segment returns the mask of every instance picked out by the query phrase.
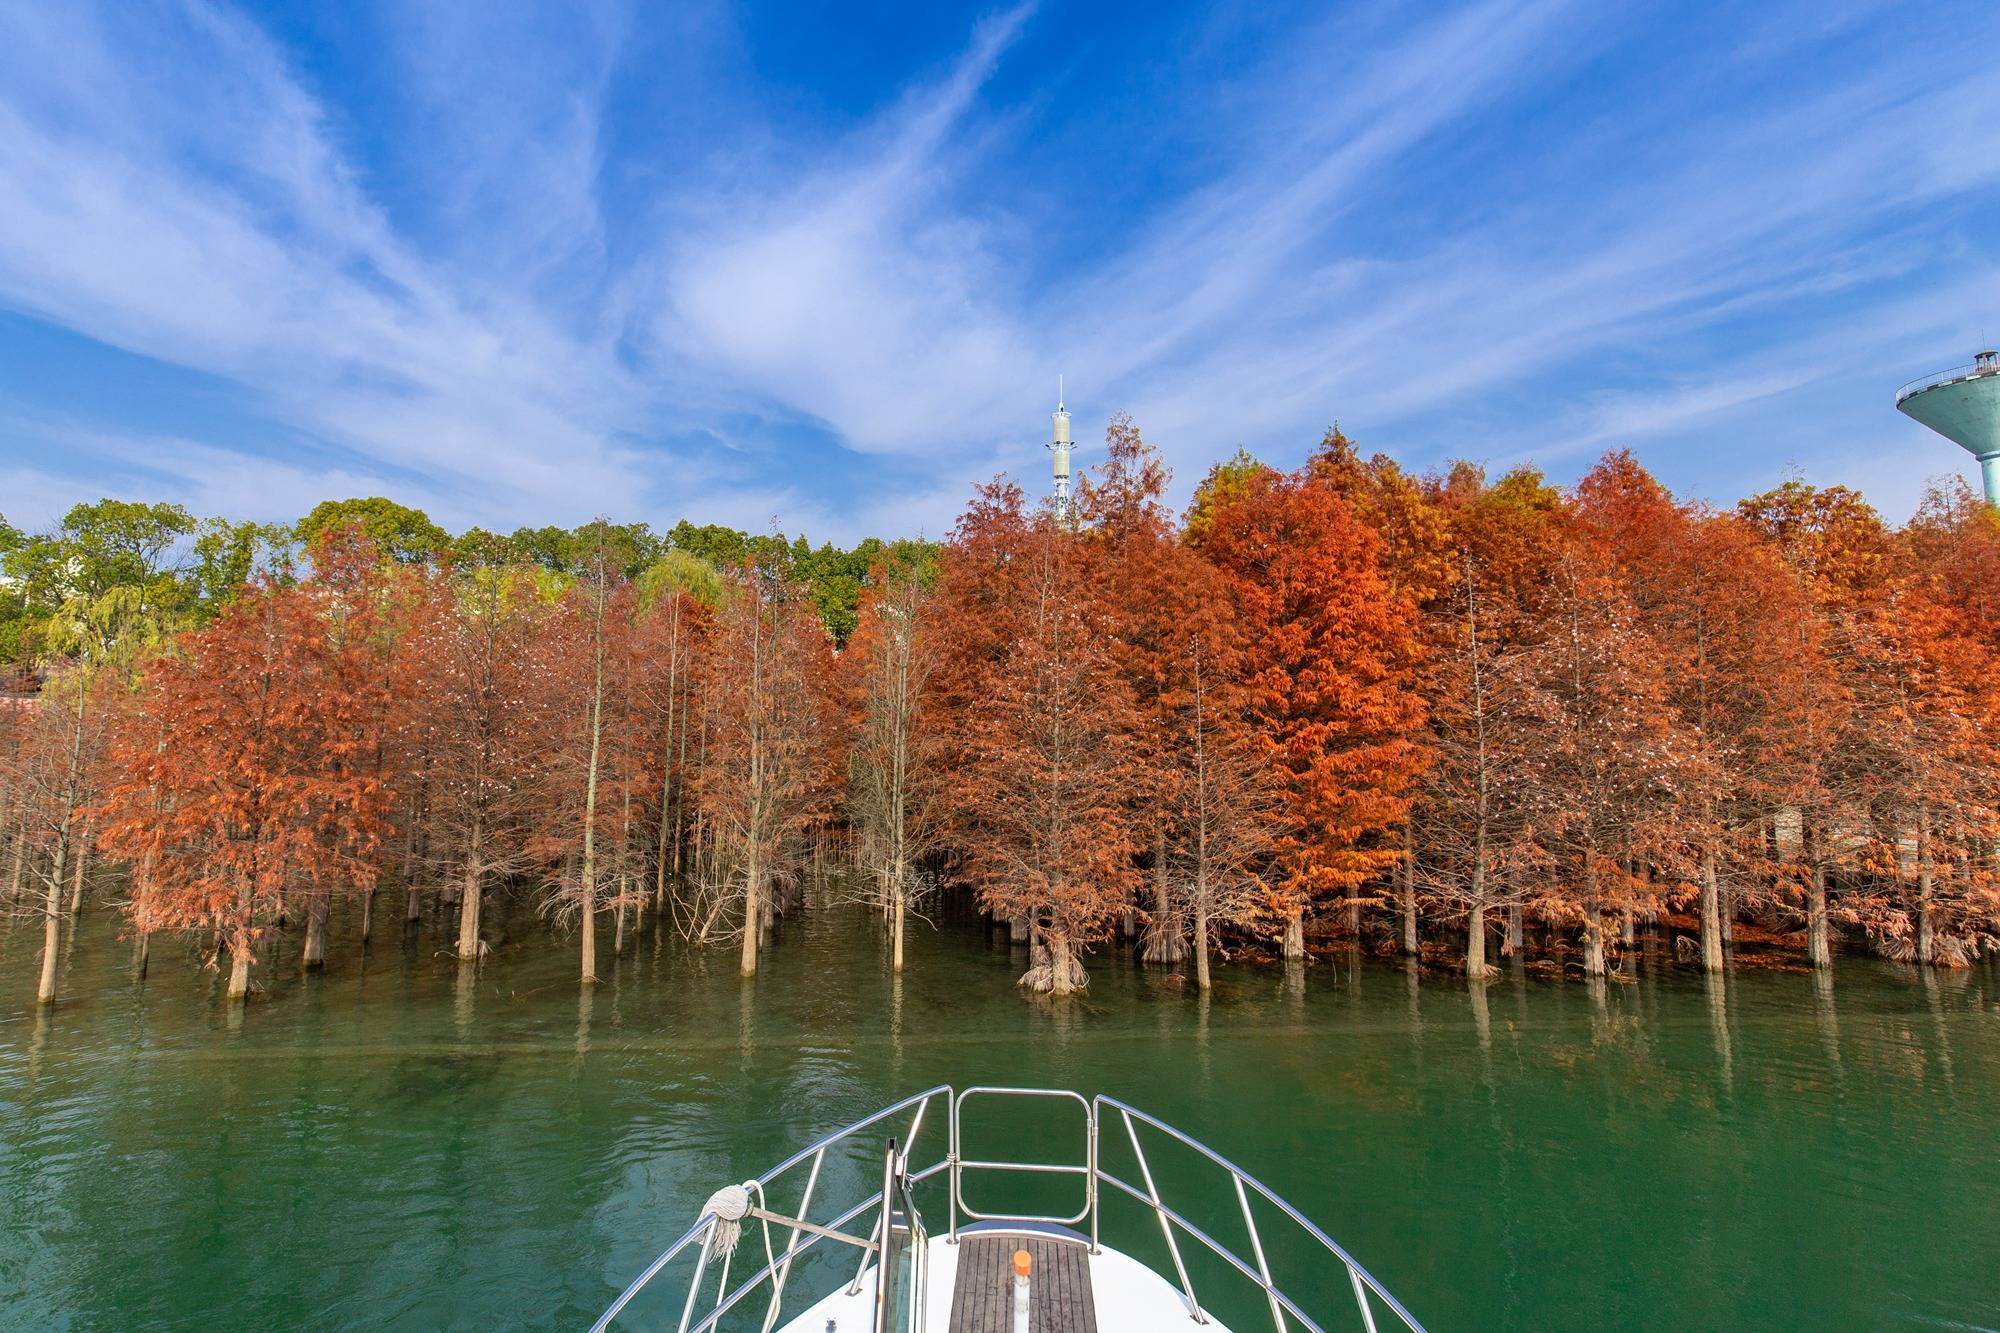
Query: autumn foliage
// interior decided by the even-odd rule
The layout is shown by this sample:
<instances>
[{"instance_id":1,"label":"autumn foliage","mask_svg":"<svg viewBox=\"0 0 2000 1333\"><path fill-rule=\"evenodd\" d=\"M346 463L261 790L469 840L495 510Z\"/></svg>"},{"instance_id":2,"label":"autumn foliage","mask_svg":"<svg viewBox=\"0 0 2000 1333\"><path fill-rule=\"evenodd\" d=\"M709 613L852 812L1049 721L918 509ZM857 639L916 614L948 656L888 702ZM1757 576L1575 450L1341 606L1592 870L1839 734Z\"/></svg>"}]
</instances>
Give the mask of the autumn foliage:
<instances>
[{"instance_id":1,"label":"autumn foliage","mask_svg":"<svg viewBox=\"0 0 2000 1333\"><path fill-rule=\"evenodd\" d=\"M414 511L323 508L312 543L175 623L158 541L81 592L49 587L38 694L0 700L0 872L8 904L45 922L51 999L56 941L89 887L116 886L140 960L160 931L192 936L240 998L296 939L300 966L323 966L335 921L370 933L435 920L468 966L521 927L491 904L526 904L575 944L586 984L648 929L733 948L746 974L816 884L879 909L896 969L909 924L960 897L1021 945L1020 982L1034 992L1084 989L1092 952L1118 946L1211 985L1213 956L1248 949L1298 959L1331 941L1431 957L1483 978L1509 957L1604 975L1649 938L1693 966L1723 968L1741 931L1828 966L1843 943L1920 965L1961 965L1998 940L2000 518L1963 488L1934 490L1907 526L1893 530L1853 491L1790 482L1725 512L1676 499L1627 453L1612 453L1568 489L1523 468L1493 479L1468 463L1419 477L1333 433L1290 472L1240 455L1212 470L1176 516L1167 469L1128 419L1117 418L1073 508L1058 510L1002 480L980 488L943 545L873 543L852 597L800 577L812 550L682 526L719 560L612 525L449 540Z\"/></svg>"}]
</instances>

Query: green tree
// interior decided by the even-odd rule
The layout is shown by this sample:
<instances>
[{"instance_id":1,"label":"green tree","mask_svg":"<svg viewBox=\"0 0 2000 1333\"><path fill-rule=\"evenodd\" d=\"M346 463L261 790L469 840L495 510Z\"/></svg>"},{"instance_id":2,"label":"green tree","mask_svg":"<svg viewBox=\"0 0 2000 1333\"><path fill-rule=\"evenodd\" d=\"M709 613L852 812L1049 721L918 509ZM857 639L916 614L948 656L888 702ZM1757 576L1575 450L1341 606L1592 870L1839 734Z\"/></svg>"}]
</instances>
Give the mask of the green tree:
<instances>
[{"instance_id":1,"label":"green tree","mask_svg":"<svg viewBox=\"0 0 2000 1333\"><path fill-rule=\"evenodd\" d=\"M0 569L11 582L15 605L12 648L16 657L41 652L69 655L50 628L61 608L76 601L92 604L114 590L131 590L134 614L165 620L186 612L190 597L173 556L196 527L195 519L180 505L107 500L74 506L53 531L22 539L17 535L0 554Z\"/></svg>"},{"instance_id":2,"label":"green tree","mask_svg":"<svg viewBox=\"0 0 2000 1333\"><path fill-rule=\"evenodd\" d=\"M646 567L637 580L642 606L649 607L662 597L676 592L685 594L711 610L720 604L724 585L719 571L705 559L684 550L669 549L657 557Z\"/></svg>"},{"instance_id":3,"label":"green tree","mask_svg":"<svg viewBox=\"0 0 2000 1333\"><path fill-rule=\"evenodd\" d=\"M356 524L377 550L399 563L414 564L434 562L451 549L451 537L421 510L405 506L380 496L322 501L295 525L300 544L309 548L327 531Z\"/></svg>"},{"instance_id":4,"label":"green tree","mask_svg":"<svg viewBox=\"0 0 2000 1333\"><path fill-rule=\"evenodd\" d=\"M192 544L190 560L184 578L193 599L193 619L203 625L236 600L240 591L259 573L288 573L294 556L292 532L286 525L234 522L217 516L201 521Z\"/></svg>"}]
</instances>

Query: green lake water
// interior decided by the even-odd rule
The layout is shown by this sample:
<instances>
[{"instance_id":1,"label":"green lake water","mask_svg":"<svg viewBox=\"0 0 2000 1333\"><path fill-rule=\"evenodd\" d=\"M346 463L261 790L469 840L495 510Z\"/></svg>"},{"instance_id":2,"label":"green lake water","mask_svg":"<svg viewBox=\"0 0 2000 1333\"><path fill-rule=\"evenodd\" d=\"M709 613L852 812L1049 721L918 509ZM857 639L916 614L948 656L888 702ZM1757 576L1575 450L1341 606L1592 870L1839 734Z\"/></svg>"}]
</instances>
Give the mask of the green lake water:
<instances>
[{"instance_id":1,"label":"green lake water","mask_svg":"<svg viewBox=\"0 0 2000 1333\"><path fill-rule=\"evenodd\" d=\"M381 938L364 964L341 921L327 972L302 978L288 962L236 1022L183 945L161 946L142 985L108 911L87 917L65 963L63 1003L44 1019L31 1006L40 929L18 922L0 941L0 1325L13 1329L581 1328L690 1221L708 1194L885 1102L936 1083L1045 1084L1113 1094L1189 1131L1270 1184L1324 1226L1434 1330L2000 1328L2000 977L1991 966L1935 975L1844 956L1829 987L1802 973L1739 971L1723 987L1664 963L1607 986L1514 975L1483 988L1376 960L1323 960L1299 975L1251 961L1224 966L1208 1000L1180 979L1101 956L1086 1001L1028 1003L1011 986L1025 960L966 917L914 930L905 977L888 978L876 927L858 908L825 905L787 920L753 983L734 975L734 952L641 938L580 1003L572 950L517 907L490 962L463 978L434 932ZM1216 1292L1238 1331L1271 1326L1260 1306ZM1339 1272L1300 1274L1314 1301L1339 1294Z\"/></svg>"}]
</instances>

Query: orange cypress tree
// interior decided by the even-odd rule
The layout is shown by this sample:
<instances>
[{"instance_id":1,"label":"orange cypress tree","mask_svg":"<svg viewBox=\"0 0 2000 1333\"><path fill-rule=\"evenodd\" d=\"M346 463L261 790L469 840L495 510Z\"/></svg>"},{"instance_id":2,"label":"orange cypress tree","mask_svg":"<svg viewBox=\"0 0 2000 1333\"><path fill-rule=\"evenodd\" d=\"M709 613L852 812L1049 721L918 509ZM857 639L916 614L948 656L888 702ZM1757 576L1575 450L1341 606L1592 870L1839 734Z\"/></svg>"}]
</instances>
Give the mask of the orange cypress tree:
<instances>
[{"instance_id":1,"label":"orange cypress tree","mask_svg":"<svg viewBox=\"0 0 2000 1333\"><path fill-rule=\"evenodd\" d=\"M1739 503L1736 514L1778 554L1791 577L1786 618L1796 646L1775 678L1795 725L1767 738L1775 808L1769 841L1774 857L1773 895L1803 915L1809 959L1816 968L1831 966L1837 871L1855 868L1847 832L1866 823L1858 750L1864 748L1857 703L1875 687L1866 678L1864 607L1895 573L1897 555L1891 534L1862 496L1845 487L1816 488L1794 481Z\"/></svg>"},{"instance_id":2,"label":"orange cypress tree","mask_svg":"<svg viewBox=\"0 0 2000 1333\"><path fill-rule=\"evenodd\" d=\"M410 714L404 725L422 725L429 732L429 801L438 870L456 881L460 901L456 956L469 961L482 956L481 909L485 890L531 868L530 818L542 781L540 740L550 727L533 713L547 702L545 693L532 689L533 647L552 610L524 571L496 566L422 580L398 660L396 700Z\"/></svg>"},{"instance_id":3,"label":"orange cypress tree","mask_svg":"<svg viewBox=\"0 0 2000 1333\"><path fill-rule=\"evenodd\" d=\"M876 879L876 902L890 923L892 970L903 970L907 916L918 893L919 863L935 849L944 830L948 772L943 763L943 739L938 725L936 696L941 654L933 593L916 563L886 554L877 560L860 604L856 628L842 653L843 693L852 740L848 758L848 809L864 863Z\"/></svg>"},{"instance_id":4,"label":"orange cypress tree","mask_svg":"<svg viewBox=\"0 0 2000 1333\"><path fill-rule=\"evenodd\" d=\"M1197 549L1229 577L1250 648L1248 713L1259 744L1277 772L1286 807L1277 835L1277 867L1267 893L1266 910L1279 925L1286 957L1304 955L1303 917L1319 897L1351 892L1395 863L1400 853L1381 836L1405 816L1411 786L1423 760L1412 734L1422 721L1422 704L1410 681L1419 651L1415 608L1388 585L1377 562L1379 542L1327 480L1309 471L1289 475L1262 469L1205 492L1198 505Z\"/></svg>"},{"instance_id":5,"label":"orange cypress tree","mask_svg":"<svg viewBox=\"0 0 2000 1333\"><path fill-rule=\"evenodd\" d=\"M1678 771L1686 762L1686 738L1672 710L1666 675L1605 550L1585 535L1567 541L1556 564L1544 615L1549 618L1531 665L1533 689L1531 713L1540 731L1530 814L1536 848L1548 872L1543 914L1581 925L1585 973L1600 976L1608 969L1607 913L1644 910L1656 889L1645 869L1668 856L1680 814Z\"/></svg>"},{"instance_id":6,"label":"orange cypress tree","mask_svg":"<svg viewBox=\"0 0 2000 1333\"><path fill-rule=\"evenodd\" d=\"M1448 521L1459 564L1454 582L1431 600L1426 617L1427 655L1422 681L1427 704L1430 760L1412 819L1420 833L1405 873L1412 893L1421 884L1428 899L1467 921L1465 969L1471 977L1486 977L1489 912L1507 912L1506 952L1517 947L1529 884L1522 870L1533 861L1534 796L1545 744L1535 660L1551 622L1544 613L1554 560L1562 549L1569 516L1562 495L1526 469L1489 484L1478 468L1461 464L1437 487L1437 505Z\"/></svg>"},{"instance_id":7,"label":"orange cypress tree","mask_svg":"<svg viewBox=\"0 0 2000 1333\"><path fill-rule=\"evenodd\" d=\"M1788 593L1786 572L1770 550L1740 521L1679 504L1625 451L1609 455L1578 484L1578 513L1608 554L1654 652L1666 670L1669 698L1683 744L1671 774L1677 806L1655 868L1681 887L1670 895L1697 903L1701 957L1707 971L1723 965L1722 883L1764 865L1762 828L1770 813L1769 737L1796 724L1797 691L1790 689L1801 634L1790 622L1802 610Z\"/></svg>"},{"instance_id":8,"label":"orange cypress tree","mask_svg":"<svg viewBox=\"0 0 2000 1333\"><path fill-rule=\"evenodd\" d=\"M129 905L138 930L211 929L230 956L229 998L247 996L257 945L288 903L372 884L389 797L374 762L385 701L375 630L383 605L380 567L371 550L334 534L313 549L313 577L291 588L268 581L249 590L209 626L185 639L181 656L157 660L145 676L134 724L118 737L112 767L120 776L107 801L100 841L106 849L145 869L146 883Z\"/></svg>"},{"instance_id":9,"label":"orange cypress tree","mask_svg":"<svg viewBox=\"0 0 2000 1333\"><path fill-rule=\"evenodd\" d=\"M719 872L731 895L742 904L741 972L747 976L757 971L761 938L781 907L780 890L795 877L806 834L832 811L840 751L832 710L831 645L822 622L802 589L787 584L776 571L751 567L739 572L718 608L701 691L712 707L712 728L701 778L700 801L720 844Z\"/></svg>"},{"instance_id":10,"label":"orange cypress tree","mask_svg":"<svg viewBox=\"0 0 2000 1333\"><path fill-rule=\"evenodd\" d=\"M1138 724L1129 739L1127 796L1132 822L1145 844L1141 856L1150 888L1146 894L1143 958L1150 963L1176 963L1186 954L1185 920L1172 901L1170 842L1177 785L1186 774L1175 753L1177 721L1171 699L1188 664L1188 630L1213 621L1203 614L1201 581L1190 577L1191 568L1200 563L1179 541L1163 498L1171 474L1128 417L1121 414L1106 429L1107 458L1081 484L1078 503L1103 587L1113 592L1104 601L1120 667L1139 711Z\"/></svg>"},{"instance_id":11,"label":"orange cypress tree","mask_svg":"<svg viewBox=\"0 0 2000 1333\"><path fill-rule=\"evenodd\" d=\"M960 767L953 795L954 833L965 872L987 910L1030 921L1032 964L1020 983L1033 992L1066 994L1087 985L1081 952L1105 935L1132 898L1139 846L1128 793L1137 775L1132 753L1140 715L1120 661L1095 546L1045 512L1031 519L1022 510L1018 488L988 487L958 525L944 555L939 611L949 665L951 743Z\"/></svg>"}]
</instances>

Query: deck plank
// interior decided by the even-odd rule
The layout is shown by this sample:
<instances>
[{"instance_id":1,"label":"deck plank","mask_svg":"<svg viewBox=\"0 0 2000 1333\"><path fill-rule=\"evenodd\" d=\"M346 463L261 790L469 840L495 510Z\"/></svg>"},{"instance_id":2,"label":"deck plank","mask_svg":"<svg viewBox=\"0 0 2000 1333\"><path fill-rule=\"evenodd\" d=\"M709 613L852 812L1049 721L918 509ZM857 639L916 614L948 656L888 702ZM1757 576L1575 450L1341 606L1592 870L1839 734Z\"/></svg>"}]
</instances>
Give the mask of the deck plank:
<instances>
[{"instance_id":1,"label":"deck plank","mask_svg":"<svg viewBox=\"0 0 2000 1333\"><path fill-rule=\"evenodd\" d=\"M1011 1333L1012 1291L1012 1257L1016 1249L1027 1249L1033 1260L1030 1311L1030 1333L1097 1333L1087 1248L1079 1243L1044 1237L966 1235L961 1239L948 1333Z\"/></svg>"}]
</instances>

